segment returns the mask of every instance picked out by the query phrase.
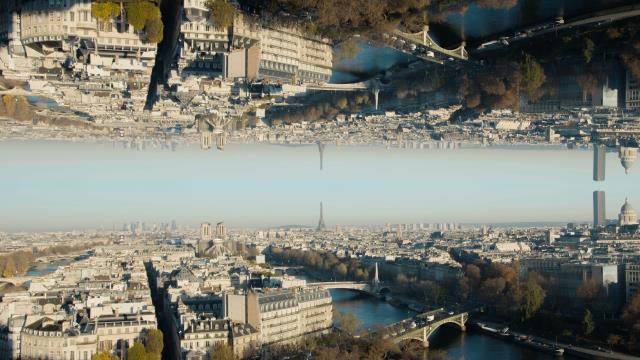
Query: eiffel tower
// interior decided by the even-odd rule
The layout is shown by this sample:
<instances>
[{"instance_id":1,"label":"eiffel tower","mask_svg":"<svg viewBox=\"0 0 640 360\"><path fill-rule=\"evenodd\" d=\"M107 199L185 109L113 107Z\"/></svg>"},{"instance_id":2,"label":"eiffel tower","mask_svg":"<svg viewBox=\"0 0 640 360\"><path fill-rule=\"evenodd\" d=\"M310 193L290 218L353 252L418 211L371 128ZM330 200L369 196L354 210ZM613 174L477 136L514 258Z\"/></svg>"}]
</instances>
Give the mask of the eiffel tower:
<instances>
[{"instance_id":1,"label":"eiffel tower","mask_svg":"<svg viewBox=\"0 0 640 360\"><path fill-rule=\"evenodd\" d=\"M324 203L320 202L320 216L317 228L317 231L322 231L326 228L323 217L323 204Z\"/></svg>"}]
</instances>

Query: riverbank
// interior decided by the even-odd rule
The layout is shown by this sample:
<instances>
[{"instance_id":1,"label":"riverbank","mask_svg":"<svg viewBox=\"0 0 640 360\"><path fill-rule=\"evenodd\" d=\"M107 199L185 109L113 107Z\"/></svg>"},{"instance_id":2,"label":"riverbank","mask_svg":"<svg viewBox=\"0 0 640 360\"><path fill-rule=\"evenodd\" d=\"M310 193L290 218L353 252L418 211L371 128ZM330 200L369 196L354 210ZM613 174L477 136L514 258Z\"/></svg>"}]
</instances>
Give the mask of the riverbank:
<instances>
[{"instance_id":1,"label":"riverbank","mask_svg":"<svg viewBox=\"0 0 640 360\"><path fill-rule=\"evenodd\" d=\"M510 331L507 325L502 323L494 322L479 321L475 320L470 323L488 335L495 335L494 337L502 341L514 343L519 346L538 347L543 351L553 353L555 349L563 349L564 354L578 358L585 359L601 359L624 360L636 360L640 358L626 354L609 351L605 349L591 349L587 348L554 341L546 338L531 335L520 332ZM495 332L490 329L496 330ZM543 350L548 349L549 351Z\"/></svg>"}]
</instances>

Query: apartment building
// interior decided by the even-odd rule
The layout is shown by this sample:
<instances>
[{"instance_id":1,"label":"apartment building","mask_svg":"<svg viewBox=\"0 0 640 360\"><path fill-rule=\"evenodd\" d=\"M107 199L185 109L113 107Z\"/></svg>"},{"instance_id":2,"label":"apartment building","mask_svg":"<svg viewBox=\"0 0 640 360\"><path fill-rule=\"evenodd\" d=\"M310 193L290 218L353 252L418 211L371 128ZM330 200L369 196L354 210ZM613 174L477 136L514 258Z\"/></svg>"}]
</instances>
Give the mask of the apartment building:
<instances>
[{"instance_id":1,"label":"apartment building","mask_svg":"<svg viewBox=\"0 0 640 360\"><path fill-rule=\"evenodd\" d=\"M7 43L9 51L13 56L24 55L33 69L58 67L67 58L76 58L84 63L117 71L132 71L149 72L154 63L156 50L156 44L148 42L145 34L139 29L135 29L127 23L126 13L107 22L99 21L91 16L91 0L31 0L21 2L12 8L4 9L0 18L0 41Z\"/></svg>"}]
</instances>

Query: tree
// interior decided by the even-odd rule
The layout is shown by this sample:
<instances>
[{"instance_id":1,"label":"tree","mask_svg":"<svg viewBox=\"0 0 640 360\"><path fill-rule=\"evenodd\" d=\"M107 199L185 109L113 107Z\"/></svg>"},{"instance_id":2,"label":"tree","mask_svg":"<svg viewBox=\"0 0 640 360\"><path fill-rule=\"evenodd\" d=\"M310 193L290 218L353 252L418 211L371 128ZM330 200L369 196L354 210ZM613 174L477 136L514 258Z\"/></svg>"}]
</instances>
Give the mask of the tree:
<instances>
[{"instance_id":1,"label":"tree","mask_svg":"<svg viewBox=\"0 0 640 360\"><path fill-rule=\"evenodd\" d=\"M522 289L522 296L520 300L520 306L519 306L521 314L523 320L527 320L533 316L540 308L544 302L545 292L539 284L531 277L525 284Z\"/></svg>"},{"instance_id":2,"label":"tree","mask_svg":"<svg viewBox=\"0 0 640 360\"><path fill-rule=\"evenodd\" d=\"M476 265L472 264L470 264L465 267L465 275L468 277L472 287L475 287L479 286L481 278L481 272L480 268Z\"/></svg>"},{"instance_id":3,"label":"tree","mask_svg":"<svg viewBox=\"0 0 640 360\"><path fill-rule=\"evenodd\" d=\"M205 5L208 9L210 11L210 15L215 26L219 28L227 28L233 25L233 22L237 11L235 7L230 3L226 0L208 0Z\"/></svg>"},{"instance_id":4,"label":"tree","mask_svg":"<svg viewBox=\"0 0 640 360\"><path fill-rule=\"evenodd\" d=\"M584 281L577 290L577 295L589 306L593 305L594 300L598 298L600 294L601 290L600 286L596 282L594 279L589 279Z\"/></svg>"},{"instance_id":5,"label":"tree","mask_svg":"<svg viewBox=\"0 0 640 360\"><path fill-rule=\"evenodd\" d=\"M147 334L145 345L145 350L149 355L150 359L160 359L162 351L164 346L163 341L163 334L161 330L155 329L151 329Z\"/></svg>"},{"instance_id":6,"label":"tree","mask_svg":"<svg viewBox=\"0 0 640 360\"><path fill-rule=\"evenodd\" d=\"M585 309L585 311L582 322L583 334L586 336L590 336L588 335L592 334L595 329L595 323L591 312L589 309Z\"/></svg>"},{"instance_id":7,"label":"tree","mask_svg":"<svg viewBox=\"0 0 640 360\"><path fill-rule=\"evenodd\" d=\"M98 20L104 22L108 22L113 18L121 14L121 9L119 5L115 3L111 2L93 2L91 5L91 15Z\"/></svg>"},{"instance_id":8,"label":"tree","mask_svg":"<svg viewBox=\"0 0 640 360\"><path fill-rule=\"evenodd\" d=\"M583 53L585 60L586 63L590 63L593 57L593 55L595 48L595 44L591 39L587 38L585 38L584 42Z\"/></svg>"},{"instance_id":9,"label":"tree","mask_svg":"<svg viewBox=\"0 0 640 360\"><path fill-rule=\"evenodd\" d=\"M347 272L347 268L345 264L341 263L337 265L336 270L337 275L341 278L343 278L346 276Z\"/></svg>"},{"instance_id":10,"label":"tree","mask_svg":"<svg viewBox=\"0 0 640 360\"><path fill-rule=\"evenodd\" d=\"M143 30L146 24L150 21L154 21L154 19L161 19L161 14L159 8L153 4L147 1L139 1L135 2L127 3L127 7L126 7L128 23L133 26L137 30Z\"/></svg>"},{"instance_id":11,"label":"tree","mask_svg":"<svg viewBox=\"0 0 640 360\"><path fill-rule=\"evenodd\" d=\"M8 256L6 260L6 261L2 275L3 277L8 278L14 276L16 273L16 269L14 260L12 256Z\"/></svg>"},{"instance_id":12,"label":"tree","mask_svg":"<svg viewBox=\"0 0 640 360\"><path fill-rule=\"evenodd\" d=\"M350 313L343 313L335 310L333 315L334 321L337 327L348 334L353 335L357 332L361 325L360 321L354 314Z\"/></svg>"},{"instance_id":13,"label":"tree","mask_svg":"<svg viewBox=\"0 0 640 360\"><path fill-rule=\"evenodd\" d=\"M610 334L607 338L607 344L611 347L616 346L620 344L622 340L622 338L620 335L614 334Z\"/></svg>"},{"instance_id":14,"label":"tree","mask_svg":"<svg viewBox=\"0 0 640 360\"><path fill-rule=\"evenodd\" d=\"M116 356L105 350L105 351L100 352L93 355L92 354L91 360L118 360L120 359Z\"/></svg>"},{"instance_id":15,"label":"tree","mask_svg":"<svg viewBox=\"0 0 640 360\"><path fill-rule=\"evenodd\" d=\"M148 355L146 351L144 346L141 343L135 342L133 346L128 349L127 354L127 359L130 360L146 360L148 359Z\"/></svg>"},{"instance_id":16,"label":"tree","mask_svg":"<svg viewBox=\"0 0 640 360\"><path fill-rule=\"evenodd\" d=\"M597 90L598 85L599 81L592 73L586 73L577 76L576 81L585 94L589 94L593 97Z\"/></svg>"},{"instance_id":17,"label":"tree","mask_svg":"<svg viewBox=\"0 0 640 360\"><path fill-rule=\"evenodd\" d=\"M530 101L537 101L542 97L543 93L540 89L546 80L546 77L542 66L530 55L526 53L520 67L521 76L525 86L527 95Z\"/></svg>"},{"instance_id":18,"label":"tree","mask_svg":"<svg viewBox=\"0 0 640 360\"><path fill-rule=\"evenodd\" d=\"M516 0L477 0L476 4L479 6L484 7L498 9L508 9L514 7L519 2Z\"/></svg>"},{"instance_id":19,"label":"tree","mask_svg":"<svg viewBox=\"0 0 640 360\"><path fill-rule=\"evenodd\" d=\"M492 278L484 281L480 288L480 296L485 299L489 301L493 301L497 300L502 295L504 291L506 286L506 281L502 278Z\"/></svg>"},{"instance_id":20,"label":"tree","mask_svg":"<svg viewBox=\"0 0 640 360\"><path fill-rule=\"evenodd\" d=\"M441 286L433 281L427 280L421 283L423 290L425 301L438 305L444 296L444 292Z\"/></svg>"},{"instance_id":21,"label":"tree","mask_svg":"<svg viewBox=\"0 0 640 360\"><path fill-rule=\"evenodd\" d=\"M628 325L631 330L636 332L640 332L640 293L637 293L626 306L623 312L621 317L624 322Z\"/></svg>"},{"instance_id":22,"label":"tree","mask_svg":"<svg viewBox=\"0 0 640 360\"><path fill-rule=\"evenodd\" d=\"M237 358L234 353L230 346L229 346L224 342L219 342L214 345L210 354L210 360L236 360Z\"/></svg>"},{"instance_id":23,"label":"tree","mask_svg":"<svg viewBox=\"0 0 640 360\"><path fill-rule=\"evenodd\" d=\"M344 109L347 107L348 103L348 102L347 98L343 97L342 97L337 100L336 105L338 108L339 109Z\"/></svg>"},{"instance_id":24,"label":"tree","mask_svg":"<svg viewBox=\"0 0 640 360\"><path fill-rule=\"evenodd\" d=\"M466 276L462 276L464 277L459 278L457 282L457 291L458 297L459 295L461 299L465 300L469 297L471 289L470 286L469 278Z\"/></svg>"},{"instance_id":25,"label":"tree","mask_svg":"<svg viewBox=\"0 0 640 360\"><path fill-rule=\"evenodd\" d=\"M336 56L336 60L339 61L347 59L354 59L358 54L361 50L360 47L356 41L352 39L348 39L340 43L337 47Z\"/></svg>"},{"instance_id":26,"label":"tree","mask_svg":"<svg viewBox=\"0 0 640 360\"><path fill-rule=\"evenodd\" d=\"M154 18L147 20L146 24L144 29L147 36L148 41L152 43L158 43L162 41L163 37L164 26L162 21L160 17L154 17Z\"/></svg>"},{"instance_id":27,"label":"tree","mask_svg":"<svg viewBox=\"0 0 640 360\"><path fill-rule=\"evenodd\" d=\"M317 350L315 354L315 359L320 360L335 360L339 358L340 358L341 353L339 348L338 347L334 347L324 346Z\"/></svg>"}]
</instances>

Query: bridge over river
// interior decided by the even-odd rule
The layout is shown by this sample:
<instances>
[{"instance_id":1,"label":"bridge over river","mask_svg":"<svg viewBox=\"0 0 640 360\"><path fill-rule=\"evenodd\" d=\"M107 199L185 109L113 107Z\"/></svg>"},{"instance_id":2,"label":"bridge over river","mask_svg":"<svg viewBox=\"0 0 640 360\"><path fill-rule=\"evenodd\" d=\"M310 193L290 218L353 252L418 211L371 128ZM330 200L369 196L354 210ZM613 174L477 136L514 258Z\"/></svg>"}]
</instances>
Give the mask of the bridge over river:
<instances>
[{"instance_id":1,"label":"bridge over river","mask_svg":"<svg viewBox=\"0 0 640 360\"><path fill-rule=\"evenodd\" d=\"M453 325L462 331L466 331L466 323L469 318L468 312L454 311L447 311L443 308L439 308L431 311L419 314L415 316L387 326L382 330L376 332L383 332L382 336L398 344L410 341L418 341L425 347L429 346L429 337L441 327L445 325ZM308 283L309 286L317 286L326 289L344 289L360 291L376 297L380 296L384 291L389 289L383 286L378 281L371 284L365 282L343 281L341 282L322 282Z\"/></svg>"},{"instance_id":2,"label":"bridge over river","mask_svg":"<svg viewBox=\"0 0 640 360\"><path fill-rule=\"evenodd\" d=\"M412 341L419 341L425 348L429 346L429 337L441 327L447 325L452 325L462 331L466 331L466 324L470 315L466 312L461 312L447 311L443 308L439 308L390 325L386 326L382 331L383 338L390 339L397 344Z\"/></svg>"}]
</instances>

